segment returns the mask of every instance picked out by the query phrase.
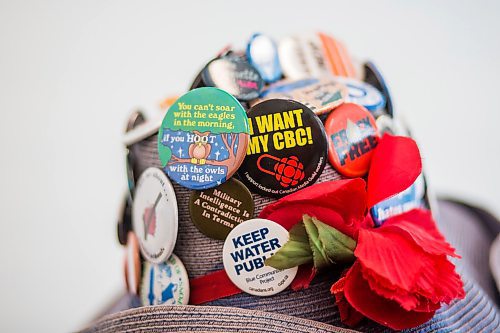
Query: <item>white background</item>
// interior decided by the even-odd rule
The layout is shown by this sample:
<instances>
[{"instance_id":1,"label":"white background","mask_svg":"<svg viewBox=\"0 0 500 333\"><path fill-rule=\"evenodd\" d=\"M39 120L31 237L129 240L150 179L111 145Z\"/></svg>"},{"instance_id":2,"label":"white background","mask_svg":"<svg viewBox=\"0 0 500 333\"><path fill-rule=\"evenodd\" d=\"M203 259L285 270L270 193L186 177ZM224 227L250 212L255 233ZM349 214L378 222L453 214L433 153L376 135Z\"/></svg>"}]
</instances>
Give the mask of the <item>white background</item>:
<instances>
[{"instance_id":1,"label":"white background","mask_svg":"<svg viewBox=\"0 0 500 333\"><path fill-rule=\"evenodd\" d=\"M407 119L417 136L432 184L439 194L451 195L485 206L500 215L499 93L500 63L500 2L422 1L411 3L407 1L201 1L196 3L185 1L100 1L22 1L0 2L0 144L1 148L0 191L0 332L37 331L66 332L78 329L123 290L122 264L123 252L115 237L115 215L126 186L121 135L129 111L140 105L151 113L162 98L186 90L198 69L229 41L240 45L255 31L265 32L278 38L292 33L321 30L331 33L346 43L349 51L360 59L371 58L382 70L391 88L398 112Z\"/></svg>"}]
</instances>

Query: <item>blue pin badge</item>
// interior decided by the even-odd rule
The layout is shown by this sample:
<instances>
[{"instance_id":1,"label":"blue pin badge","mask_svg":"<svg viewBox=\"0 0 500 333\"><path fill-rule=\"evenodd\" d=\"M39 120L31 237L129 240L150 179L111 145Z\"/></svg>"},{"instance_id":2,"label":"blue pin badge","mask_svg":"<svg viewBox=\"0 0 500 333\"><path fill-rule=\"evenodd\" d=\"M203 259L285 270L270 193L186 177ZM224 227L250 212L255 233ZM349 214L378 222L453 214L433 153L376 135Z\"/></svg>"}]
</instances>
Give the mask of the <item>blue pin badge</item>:
<instances>
[{"instance_id":1,"label":"blue pin badge","mask_svg":"<svg viewBox=\"0 0 500 333\"><path fill-rule=\"evenodd\" d=\"M262 77L265 82L270 83L274 82L281 78L282 74L281 66L280 65L277 46L273 39L265 35L258 33L252 35L247 45L246 54L249 63L255 67Z\"/></svg>"}]
</instances>

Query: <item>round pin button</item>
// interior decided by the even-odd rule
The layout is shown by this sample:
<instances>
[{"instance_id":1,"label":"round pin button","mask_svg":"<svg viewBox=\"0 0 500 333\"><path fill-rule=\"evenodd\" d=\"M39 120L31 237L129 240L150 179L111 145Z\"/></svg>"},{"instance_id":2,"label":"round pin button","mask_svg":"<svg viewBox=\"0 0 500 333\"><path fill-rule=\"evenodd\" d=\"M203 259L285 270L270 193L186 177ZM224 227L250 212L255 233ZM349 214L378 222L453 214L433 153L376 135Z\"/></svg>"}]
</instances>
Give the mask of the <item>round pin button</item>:
<instances>
[{"instance_id":1,"label":"round pin button","mask_svg":"<svg viewBox=\"0 0 500 333\"><path fill-rule=\"evenodd\" d=\"M390 218L404 213L416 208L419 208L425 205L424 199L425 193L425 187L423 175L421 174L413 184L407 189L373 206L370 211L376 226L382 225L384 221Z\"/></svg>"},{"instance_id":2,"label":"round pin button","mask_svg":"<svg viewBox=\"0 0 500 333\"><path fill-rule=\"evenodd\" d=\"M129 195L125 195L119 210L118 216L117 227L117 234L120 245L127 245L127 235L132 229L132 206L131 201Z\"/></svg>"},{"instance_id":3,"label":"round pin button","mask_svg":"<svg viewBox=\"0 0 500 333\"><path fill-rule=\"evenodd\" d=\"M385 106L389 115L393 116L393 108L391 95L388 87L382 75L379 70L374 63L370 62L366 62L363 66L364 70L364 81L371 85L377 89L382 93L384 97L386 102Z\"/></svg>"},{"instance_id":4,"label":"round pin button","mask_svg":"<svg viewBox=\"0 0 500 333\"><path fill-rule=\"evenodd\" d=\"M230 94L220 89L211 87L205 87L192 90L180 97L170 108L164 118L158 134L158 147L159 157L164 170L171 179L185 187L198 190L215 187L223 183L235 173L245 158L249 136L249 131L247 115L241 104Z\"/></svg>"},{"instance_id":5,"label":"round pin button","mask_svg":"<svg viewBox=\"0 0 500 333\"><path fill-rule=\"evenodd\" d=\"M281 67L284 74L286 78L293 80L299 80L313 76L306 62L303 46L297 36L292 37L287 37L283 39L279 42L278 49Z\"/></svg>"},{"instance_id":6,"label":"round pin button","mask_svg":"<svg viewBox=\"0 0 500 333\"><path fill-rule=\"evenodd\" d=\"M178 213L176 197L173 187L171 183L162 170L152 167L145 170L139 178L136 189L135 196L132 208L132 217L133 229L139 241L141 251L145 258L154 263L160 263L170 256L174 248L176 242L178 229Z\"/></svg>"},{"instance_id":7,"label":"round pin button","mask_svg":"<svg viewBox=\"0 0 500 333\"><path fill-rule=\"evenodd\" d=\"M369 84L355 79L340 77L336 77L335 80L343 84L347 87L348 91L347 101L361 105L370 111L376 111L384 108L385 104L385 99L381 92Z\"/></svg>"},{"instance_id":8,"label":"round pin button","mask_svg":"<svg viewBox=\"0 0 500 333\"><path fill-rule=\"evenodd\" d=\"M155 305L187 305L189 301L189 280L187 272L181 260L173 253L166 261L158 264L154 264L146 262L144 267L144 271L141 286L141 298L144 306Z\"/></svg>"},{"instance_id":9,"label":"round pin button","mask_svg":"<svg viewBox=\"0 0 500 333\"><path fill-rule=\"evenodd\" d=\"M329 141L329 160L333 167L340 173L348 177L357 177L365 175L369 169L372 153L378 142L379 137L377 131L375 120L369 111L359 105L351 103L345 103L334 110L327 118L325 125Z\"/></svg>"},{"instance_id":10,"label":"round pin button","mask_svg":"<svg viewBox=\"0 0 500 333\"><path fill-rule=\"evenodd\" d=\"M141 266L139 244L137 238L133 232L129 232L127 236L127 242L125 262L125 280L128 291L133 294L138 294L139 285L141 276Z\"/></svg>"},{"instance_id":11,"label":"round pin button","mask_svg":"<svg viewBox=\"0 0 500 333\"><path fill-rule=\"evenodd\" d=\"M193 191L190 197L189 208L191 219L195 226L205 235L214 239L225 240L230 231L235 227L245 221L253 217L254 209L254 204L252 196L250 192L244 184L233 178L218 187L202 191Z\"/></svg>"},{"instance_id":12,"label":"round pin button","mask_svg":"<svg viewBox=\"0 0 500 333\"><path fill-rule=\"evenodd\" d=\"M289 235L287 229L272 221L264 219L252 219L235 227L228 235L224 244L223 251L223 260L224 268L229 278L238 288L247 293L258 296L268 296L276 294L287 288L291 283L297 273L298 267L288 269L280 270L265 265L265 260L270 257L281 247L288 241Z\"/></svg>"},{"instance_id":13,"label":"round pin button","mask_svg":"<svg viewBox=\"0 0 500 333\"><path fill-rule=\"evenodd\" d=\"M259 71L263 80L269 83L274 82L281 78L282 74L281 67L279 61L278 50L274 41L269 37L265 35L257 33L252 36L247 44L246 55L249 62L252 65Z\"/></svg>"},{"instance_id":14,"label":"round pin button","mask_svg":"<svg viewBox=\"0 0 500 333\"><path fill-rule=\"evenodd\" d=\"M258 70L249 64L247 60L234 54L231 54L215 59L208 63L201 74L202 79L205 86L216 87L224 90L231 94L239 100L248 101L258 97L262 89L264 82Z\"/></svg>"},{"instance_id":15,"label":"round pin button","mask_svg":"<svg viewBox=\"0 0 500 333\"><path fill-rule=\"evenodd\" d=\"M243 182L249 187L251 191L266 196L280 197L292 193L312 184L318 179L326 163L328 145L325 130L319 118L307 107L300 103L291 100L275 99L270 99L253 106L248 113L250 129L250 141L247 152L247 156L238 172Z\"/></svg>"},{"instance_id":16,"label":"round pin button","mask_svg":"<svg viewBox=\"0 0 500 333\"><path fill-rule=\"evenodd\" d=\"M290 82L282 81L271 86L261 93L261 99L282 98L291 99L299 102L310 108L315 114L319 115L327 113L331 111L336 107L343 103L347 96L347 89L344 85L327 78L320 79L306 79Z\"/></svg>"}]
</instances>

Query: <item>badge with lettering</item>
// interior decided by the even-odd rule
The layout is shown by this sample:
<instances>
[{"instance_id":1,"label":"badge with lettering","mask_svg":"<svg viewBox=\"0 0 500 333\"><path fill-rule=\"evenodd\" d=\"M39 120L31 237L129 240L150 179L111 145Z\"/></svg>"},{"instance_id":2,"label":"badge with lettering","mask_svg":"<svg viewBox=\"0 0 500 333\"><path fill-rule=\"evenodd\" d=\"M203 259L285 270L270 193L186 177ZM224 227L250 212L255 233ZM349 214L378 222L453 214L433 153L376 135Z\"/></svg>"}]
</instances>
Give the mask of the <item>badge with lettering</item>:
<instances>
[{"instance_id":1,"label":"badge with lettering","mask_svg":"<svg viewBox=\"0 0 500 333\"><path fill-rule=\"evenodd\" d=\"M393 108L391 96L389 89L382 75L378 69L375 64L369 61L363 65L364 69L364 81L371 85L380 91L383 95L385 99L386 103L385 107L389 115L393 116Z\"/></svg>"},{"instance_id":2,"label":"badge with lettering","mask_svg":"<svg viewBox=\"0 0 500 333\"><path fill-rule=\"evenodd\" d=\"M246 53L248 61L258 70L265 82L274 82L281 78L282 74L277 47L274 41L269 37L263 34L255 33L250 39L247 45Z\"/></svg>"},{"instance_id":3,"label":"badge with lettering","mask_svg":"<svg viewBox=\"0 0 500 333\"><path fill-rule=\"evenodd\" d=\"M364 82L353 79L340 77L336 77L335 80L343 84L347 87L348 92L347 101L353 103L361 105L371 112L376 111L384 108L385 104L385 98L377 89L370 85Z\"/></svg>"},{"instance_id":4,"label":"badge with lettering","mask_svg":"<svg viewBox=\"0 0 500 333\"><path fill-rule=\"evenodd\" d=\"M258 97L262 89L264 82L259 72L243 58L234 54L230 54L225 56L215 59L208 63L201 74L202 79L205 86L216 87L224 90L231 94L239 100L248 101Z\"/></svg>"},{"instance_id":5,"label":"badge with lettering","mask_svg":"<svg viewBox=\"0 0 500 333\"><path fill-rule=\"evenodd\" d=\"M283 72L288 79L295 80L314 77L318 78L329 74L332 75L346 77L356 77L356 70L353 62L344 45L340 42L327 34L321 33L315 33L298 36L288 37L280 41L278 49Z\"/></svg>"},{"instance_id":6,"label":"badge with lettering","mask_svg":"<svg viewBox=\"0 0 500 333\"><path fill-rule=\"evenodd\" d=\"M325 62L320 41L317 35L312 35L294 36L285 38L281 40L278 47L281 66L284 74L288 79L297 80L314 77L320 77L328 73L328 69Z\"/></svg>"},{"instance_id":7,"label":"badge with lettering","mask_svg":"<svg viewBox=\"0 0 500 333\"><path fill-rule=\"evenodd\" d=\"M423 176L421 174L415 182L407 189L400 193L377 204L370 209L371 214L376 225L378 226L382 225L384 221L390 218L404 213L417 208L423 208L425 204L424 200L425 192L425 185Z\"/></svg>"},{"instance_id":8,"label":"badge with lettering","mask_svg":"<svg viewBox=\"0 0 500 333\"><path fill-rule=\"evenodd\" d=\"M243 291L250 294L258 296L268 296L276 294L287 288L293 280L297 273L298 267L288 269L280 270L265 265L265 260L271 256L288 241L289 235L287 229L272 221L264 219L251 219L237 226L229 233L224 244L223 251L223 262L225 271L232 282Z\"/></svg>"},{"instance_id":9,"label":"badge with lettering","mask_svg":"<svg viewBox=\"0 0 500 333\"><path fill-rule=\"evenodd\" d=\"M128 232L127 239L126 253L124 269L125 271L125 281L128 292L137 295L141 276L141 265L139 245L137 238L133 232Z\"/></svg>"},{"instance_id":10,"label":"badge with lettering","mask_svg":"<svg viewBox=\"0 0 500 333\"><path fill-rule=\"evenodd\" d=\"M174 248L176 242L178 229L178 211L175 193L171 183L162 170L152 167L145 170L140 176L136 187L134 201L132 207L132 217L133 229L139 241L140 248L142 253L146 259L154 263L158 263L162 262L170 256Z\"/></svg>"},{"instance_id":11,"label":"badge with lettering","mask_svg":"<svg viewBox=\"0 0 500 333\"><path fill-rule=\"evenodd\" d=\"M261 96L261 100L277 98L282 99L291 99L299 102L310 108L315 114L320 115L331 111L338 106L343 103L347 95L347 89L344 85L327 78L321 79L306 79L288 82L282 81L271 86L262 92Z\"/></svg>"},{"instance_id":12,"label":"badge with lettering","mask_svg":"<svg viewBox=\"0 0 500 333\"><path fill-rule=\"evenodd\" d=\"M340 173L348 177L359 177L364 175L368 172L371 160L373 150L378 144L379 137L375 120L369 111L359 105L351 103L345 103L334 110L328 117L325 123L325 126L329 142L329 160L333 167Z\"/></svg>"},{"instance_id":13,"label":"badge with lettering","mask_svg":"<svg viewBox=\"0 0 500 333\"><path fill-rule=\"evenodd\" d=\"M250 141L247 151L247 155L239 171L240 178L252 191L265 196L281 197L313 184L319 177L326 163L328 145L325 130L319 118L307 107L300 103L290 100L270 99L253 106L248 112L250 131Z\"/></svg>"},{"instance_id":14,"label":"badge with lettering","mask_svg":"<svg viewBox=\"0 0 500 333\"><path fill-rule=\"evenodd\" d=\"M254 202L251 194L244 184L234 178L232 178L223 184L215 188L201 191L193 191L190 198L189 208L191 220L200 231L207 236L216 239L225 240L229 232L236 226L243 222L252 218L254 211Z\"/></svg>"},{"instance_id":15,"label":"badge with lettering","mask_svg":"<svg viewBox=\"0 0 500 333\"><path fill-rule=\"evenodd\" d=\"M169 259L159 264L145 263L141 287L141 297L143 306L158 305L187 305L189 301L189 281L187 272L183 264L175 254L172 254Z\"/></svg>"},{"instance_id":16,"label":"badge with lettering","mask_svg":"<svg viewBox=\"0 0 500 333\"><path fill-rule=\"evenodd\" d=\"M356 78L356 69L354 63L345 46L341 42L329 35L321 32L317 34L320 40L325 62L331 74L336 76L349 77Z\"/></svg>"},{"instance_id":17,"label":"badge with lettering","mask_svg":"<svg viewBox=\"0 0 500 333\"><path fill-rule=\"evenodd\" d=\"M170 107L163 120L158 137L158 147L159 157L164 170L171 179L185 187L198 190L215 187L223 183L235 173L245 157L249 138L249 131L247 115L241 104L232 96L226 92L217 88L209 87L204 87L190 91L182 96Z\"/></svg>"}]
</instances>

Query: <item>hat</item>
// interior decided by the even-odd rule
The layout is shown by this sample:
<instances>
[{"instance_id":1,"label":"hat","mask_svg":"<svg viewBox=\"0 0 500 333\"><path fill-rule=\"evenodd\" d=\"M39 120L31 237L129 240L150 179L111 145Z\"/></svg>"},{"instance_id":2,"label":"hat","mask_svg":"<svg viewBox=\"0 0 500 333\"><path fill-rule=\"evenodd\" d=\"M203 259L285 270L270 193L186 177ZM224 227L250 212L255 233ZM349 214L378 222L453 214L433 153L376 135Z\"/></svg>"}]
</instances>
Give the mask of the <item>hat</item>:
<instances>
[{"instance_id":1,"label":"hat","mask_svg":"<svg viewBox=\"0 0 500 333\"><path fill-rule=\"evenodd\" d=\"M303 224L304 232L299 236L309 240L310 246L311 258L308 264L314 266L313 273L320 271L312 280L304 277L302 270L297 273L305 281L300 287L292 286L280 292L264 297L255 295L250 292L241 292L241 287L226 277L227 271L222 255L225 250L225 242L207 236L193 223L190 208L190 197L193 191L193 185L184 183L170 174L167 169L165 159L159 152L161 150L163 125L159 126L159 132L141 130L143 135L135 136L136 140L127 142L131 164L132 183L139 181L139 176L152 167L164 170L173 181L172 186L175 199L175 207L178 220L177 235L173 252L184 265L191 285L191 303L200 305L177 305L173 306L161 305L141 307L108 315L98 320L84 331L134 331L138 330L179 332L184 331L250 332L352 332L345 324L354 325L355 329L364 332L384 332L389 330L386 326L395 328L419 326L411 329L424 332L437 329L459 331L473 325L479 325L487 331L499 326L499 320L497 310L481 289L474 279L475 271L473 267L460 266L465 292L461 291L462 285L452 267L449 272L439 272L443 277L448 274L453 275L450 279L453 286L449 297L437 294L448 292L432 287L436 295L425 294L428 299L436 299L436 301L425 303L429 307L439 307L440 302L449 302L434 314L436 308L425 310L405 302L413 302L413 297L417 298L417 302L423 302L421 290L407 296L412 300L398 298L398 293L391 294L385 287L376 286L377 290L370 297L374 300L382 296L386 297L383 304L400 304L392 302L394 297L412 311L417 318L392 318L395 322L385 321L383 313L384 309L359 309L359 299L353 301L344 297L344 280L350 282L354 275L349 273L355 268L362 272L366 267L361 263L350 265L331 265L336 262L341 263L342 258L336 257L337 252L332 255L323 253L329 251L323 247L330 245L320 238L314 239L314 232L308 231L306 226L314 224L318 229L323 228L346 249L347 255L353 256L355 241L360 231L351 225L335 228L331 224L321 222L319 218L333 215L325 215L312 213L312 222L305 220L311 209L308 205L300 215L304 214L304 222L297 220L289 222L285 221L296 212L298 207L315 195L317 200L338 200L333 205L340 207L339 214L346 205L344 220L351 221L352 215L361 214L367 217L362 221L358 218L356 223L362 224L371 223L371 227L365 230L372 230L392 220L409 212L417 211L433 223L427 226L435 248L427 249L422 246L424 254L436 255L437 265L449 267L446 255L453 255L454 251L444 240L438 231L434 232L433 221L429 214L425 215L430 209L432 202L425 181L420 189L416 184L417 176L421 174L420 157L415 143L411 140L388 135L381 139L378 133L379 143L375 142L372 147L362 146L345 151L345 143L359 142L359 137L376 128L375 120L383 116L390 118L393 114L392 106L385 83L380 80L374 83L375 88L360 81L355 69L361 67L351 63L347 65L341 63L346 61L345 48L340 48L343 55L337 58L328 51L330 67L312 62L308 59L304 68L295 68L293 59L289 59L280 47L280 60L283 60L283 73L286 79L276 83L268 82L268 94L262 93L263 82L253 85L251 80L261 80L258 59L252 59L252 52L247 52L246 57L236 52L227 52L208 64L192 86L196 88L208 85L226 89L239 99L242 105L247 109L249 100L252 107L248 112L248 118L266 103L273 102L272 106L279 109L284 102L280 103L267 99L266 95L296 103L293 99L299 99L301 111L308 110L318 122L322 119L329 136L328 141L330 163L323 162L316 170L318 177L307 177L295 171L304 169L299 158L293 159L294 173L286 174L275 161L273 169L262 167L264 173L270 174L279 181L282 187L287 188L290 194L277 197L258 190L259 186L255 185L251 195L255 212L248 219L256 217L267 218L274 223L280 223L291 233L301 233L297 227ZM470 250L461 251L461 246L483 241L479 234L475 240L471 238L478 226L469 220L460 225L471 227L464 233L471 237L464 239L459 239L453 244L465 259ZM393 201L395 197L404 198L408 195L414 197L419 190L423 192L418 205L398 211ZM321 80L311 79L304 80L304 76L318 75L322 71L335 71L327 75L340 75L347 76L331 84ZM252 78L236 88L232 85L223 86L227 80L220 80L220 75L244 75ZM141 305L140 299L133 295L127 295L114 308L111 312ZM330 51L342 44L324 34L319 34L315 43ZM447 216L452 216L457 207L444 205L440 221L441 226L456 225L458 219L447 219ZM289 265L288 260L294 262L293 251L286 253L285 248L289 243L281 243L277 250L284 258L278 265ZM223 283L216 286L206 282L205 277L217 274L223 278ZM408 232L418 246L426 242L426 234L413 234L407 230L402 230ZM284 49L288 50L291 45L304 47L304 42L301 38L285 41ZM271 154L262 154L253 168L261 168L260 162L264 157L281 163L283 160ZM366 63L364 71L371 74L365 76L371 80L378 75L371 63ZM368 206L372 209L366 214L364 205L358 205L353 198L368 197ZM397 180L386 181L380 174L397 170L398 176ZM299 153L310 155L316 150L323 150L322 146L316 144L308 147ZM193 164L201 168L205 163L206 157L190 156ZM379 156L370 163L365 151L373 150ZM408 173L402 172L400 167L416 161L419 166L414 168L410 165ZM322 91L322 95L331 93L326 102L312 93ZM369 98L363 98L353 92L359 90L369 94L375 94ZM228 287L226 293L214 297L217 288ZM378 283L373 280L360 280L359 283L369 283L371 288ZM331 190L335 181L342 181L342 188ZM304 178L315 179L301 188L300 184ZM396 163L392 161L394 150L401 154L394 159L404 159ZM226 70L235 66L240 72L221 72L221 68ZM314 241L320 242L319 253L323 257L318 259L318 250L314 248ZM151 120L143 126L147 128L156 128ZM198 296L205 293L204 288L212 289L207 297ZM368 193L365 192L365 181L359 177L364 177L368 182ZM337 147L335 141L336 134L339 140L345 140ZM407 319L423 325L405 324ZM154 264L155 256L144 256ZM272 214L281 209L280 219ZM377 236L367 231L365 238ZM351 159L352 164L345 166L345 159ZM457 297L464 298L451 304L451 300ZM174 154L169 146L168 159ZM214 186L209 185L197 188L203 190ZM240 175L241 179L251 188L253 187ZM276 81L276 75L268 77L272 81ZM255 96L260 96L259 104L255 102ZM250 134L258 130L250 126ZM220 60L224 60L224 64L214 65ZM452 237L454 227L452 227L448 236ZM202 131L197 131L196 136L204 135ZM376 321L367 319L360 321L361 317L367 317ZM180 130L176 124L171 130ZM292 162L283 162L286 168ZM311 270L303 263L299 266ZM416 157L410 153L416 149ZM379 277L364 277L370 279L378 279ZM386 105L391 105L390 111L387 110ZM373 143L367 139L366 145ZM356 154L363 155L358 160ZM354 246L346 245L354 241ZM369 176L365 177L369 167ZM409 220L415 217L408 215ZM394 310L388 307L387 312ZM250 41L256 40L254 35ZM399 288L392 284L391 288ZM375 259L366 254L371 260ZM434 270L440 271L433 265ZM228 179L221 179L221 183ZM288 227L285 223L292 223ZM327 89L336 89L333 92ZM441 261L443 256L446 262ZM171 108L167 113L172 113ZM322 126L321 131L326 131ZM249 48L253 46L249 42ZM339 68L345 68L338 72ZM245 221L239 225L245 225ZM286 269L273 266L278 269ZM261 184L260 188L266 187Z\"/></svg>"}]
</instances>

